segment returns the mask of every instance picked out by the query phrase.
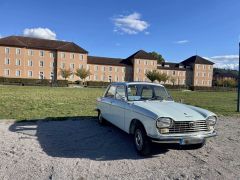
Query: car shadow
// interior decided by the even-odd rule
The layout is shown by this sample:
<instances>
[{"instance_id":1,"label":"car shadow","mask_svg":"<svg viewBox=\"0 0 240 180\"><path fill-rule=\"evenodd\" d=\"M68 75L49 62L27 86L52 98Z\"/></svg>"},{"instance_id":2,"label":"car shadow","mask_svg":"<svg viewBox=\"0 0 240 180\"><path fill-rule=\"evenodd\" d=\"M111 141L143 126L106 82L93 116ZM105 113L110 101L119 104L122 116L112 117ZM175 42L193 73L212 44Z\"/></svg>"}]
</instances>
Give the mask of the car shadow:
<instances>
[{"instance_id":1,"label":"car shadow","mask_svg":"<svg viewBox=\"0 0 240 180\"><path fill-rule=\"evenodd\" d=\"M135 150L132 138L133 137L119 129L109 123L104 126L99 125L97 121L96 117L86 116L82 116L78 117L50 118L36 120L14 122L8 129L12 132L21 133L27 136L21 136L26 139L32 136L36 137L43 151L50 156L54 157L71 158L85 158L102 161L108 160L127 159L133 159L150 158L155 155L159 155L167 152L169 150L166 148L158 148L154 149L152 156L146 157L139 156Z\"/></svg>"}]
</instances>

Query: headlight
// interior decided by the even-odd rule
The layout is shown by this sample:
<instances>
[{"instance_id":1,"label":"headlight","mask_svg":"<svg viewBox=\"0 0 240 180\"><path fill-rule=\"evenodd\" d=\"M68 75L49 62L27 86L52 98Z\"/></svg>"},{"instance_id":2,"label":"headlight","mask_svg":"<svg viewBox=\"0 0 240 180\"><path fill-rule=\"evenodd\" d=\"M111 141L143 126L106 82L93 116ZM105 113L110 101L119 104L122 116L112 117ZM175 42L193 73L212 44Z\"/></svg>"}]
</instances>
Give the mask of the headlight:
<instances>
[{"instance_id":1,"label":"headlight","mask_svg":"<svg viewBox=\"0 0 240 180\"><path fill-rule=\"evenodd\" d=\"M157 119L156 126L159 128L168 128L172 126L173 120L171 118L165 117L161 117Z\"/></svg>"},{"instance_id":2,"label":"headlight","mask_svg":"<svg viewBox=\"0 0 240 180\"><path fill-rule=\"evenodd\" d=\"M217 118L216 116L209 116L206 120L207 124L210 126L214 126L216 124Z\"/></svg>"}]
</instances>

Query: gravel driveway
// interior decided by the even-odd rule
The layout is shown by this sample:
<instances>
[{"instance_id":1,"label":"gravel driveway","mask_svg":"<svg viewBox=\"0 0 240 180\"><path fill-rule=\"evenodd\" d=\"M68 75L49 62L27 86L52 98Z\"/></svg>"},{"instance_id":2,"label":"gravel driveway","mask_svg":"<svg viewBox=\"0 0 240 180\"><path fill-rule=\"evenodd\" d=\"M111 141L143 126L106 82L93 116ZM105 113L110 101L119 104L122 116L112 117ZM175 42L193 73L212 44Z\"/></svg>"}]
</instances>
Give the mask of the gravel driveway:
<instances>
[{"instance_id":1,"label":"gravel driveway","mask_svg":"<svg viewBox=\"0 0 240 180\"><path fill-rule=\"evenodd\" d=\"M154 151L152 157L144 158L137 155L134 149L131 137L120 130L110 125L104 126L99 126L95 118L80 117L80 118L63 121L48 121L26 122L17 123L4 121L0 122L0 179L83 179L164 179L240 179L240 118L221 117L217 124L218 136L209 140L206 146L200 149L181 148L175 145L154 145Z\"/></svg>"}]
</instances>

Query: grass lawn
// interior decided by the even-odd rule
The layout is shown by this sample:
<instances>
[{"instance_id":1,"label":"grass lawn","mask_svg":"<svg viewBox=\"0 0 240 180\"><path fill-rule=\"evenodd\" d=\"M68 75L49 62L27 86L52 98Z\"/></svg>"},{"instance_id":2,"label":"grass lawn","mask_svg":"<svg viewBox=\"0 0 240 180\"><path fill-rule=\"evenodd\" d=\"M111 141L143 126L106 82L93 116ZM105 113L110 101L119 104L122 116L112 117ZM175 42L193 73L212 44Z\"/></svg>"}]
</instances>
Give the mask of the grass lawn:
<instances>
[{"instance_id":1,"label":"grass lawn","mask_svg":"<svg viewBox=\"0 0 240 180\"><path fill-rule=\"evenodd\" d=\"M97 114L94 110L96 102L96 98L102 95L105 89L95 88L61 88L39 87L13 86L0 86L0 119L18 119L16 120L43 119L49 117L63 117L86 116L94 116ZM170 91L176 102L183 98L184 103L193 105L208 109L218 114L225 115L237 115L236 110L236 102L237 94L233 92L192 92Z\"/></svg>"}]
</instances>

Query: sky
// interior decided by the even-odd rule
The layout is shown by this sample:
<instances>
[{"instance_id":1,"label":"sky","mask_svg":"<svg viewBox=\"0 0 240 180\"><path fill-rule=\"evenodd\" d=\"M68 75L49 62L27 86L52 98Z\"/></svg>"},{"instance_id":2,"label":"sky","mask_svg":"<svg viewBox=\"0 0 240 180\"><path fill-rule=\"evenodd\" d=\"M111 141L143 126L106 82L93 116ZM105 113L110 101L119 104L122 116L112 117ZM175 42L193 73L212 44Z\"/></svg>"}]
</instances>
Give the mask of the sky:
<instances>
[{"instance_id":1,"label":"sky","mask_svg":"<svg viewBox=\"0 0 240 180\"><path fill-rule=\"evenodd\" d=\"M0 37L12 35L20 35L50 39L54 39L74 42L89 52L89 55L125 58L137 51L141 49L149 52L154 51L158 52L164 57L166 61L175 62L179 62L193 55L198 55L209 59L215 62L215 67L228 68L234 69L238 68L238 43L240 40L240 0L120 0L84 0L43 0L39 1L29 0L0 0L0 10L1 14L0 19Z\"/></svg>"}]
</instances>

